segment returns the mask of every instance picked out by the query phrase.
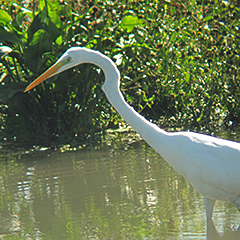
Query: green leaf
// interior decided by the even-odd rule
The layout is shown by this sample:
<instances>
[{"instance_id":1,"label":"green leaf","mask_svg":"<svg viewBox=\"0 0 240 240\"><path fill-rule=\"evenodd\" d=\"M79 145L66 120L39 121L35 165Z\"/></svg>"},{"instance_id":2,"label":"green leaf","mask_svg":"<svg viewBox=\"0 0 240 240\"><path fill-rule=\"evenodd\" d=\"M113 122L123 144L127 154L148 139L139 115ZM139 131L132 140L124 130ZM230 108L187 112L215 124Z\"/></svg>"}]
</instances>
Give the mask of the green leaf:
<instances>
[{"instance_id":1,"label":"green leaf","mask_svg":"<svg viewBox=\"0 0 240 240\"><path fill-rule=\"evenodd\" d=\"M10 23L12 19L11 18L11 17L8 13L3 10L0 10L0 22L5 23Z\"/></svg>"},{"instance_id":2,"label":"green leaf","mask_svg":"<svg viewBox=\"0 0 240 240\"><path fill-rule=\"evenodd\" d=\"M198 117L196 121L199 122L201 121L201 117L199 117L199 119Z\"/></svg>"},{"instance_id":3,"label":"green leaf","mask_svg":"<svg viewBox=\"0 0 240 240\"><path fill-rule=\"evenodd\" d=\"M185 80L188 84L191 76L190 73L186 73L186 74Z\"/></svg>"},{"instance_id":4,"label":"green leaf","mask_svg":"<svg viewBox=\"0 0 240 240\"><path fill-rule=\"evenodd\" d=\"M203 112L202 114L201 112L200 117L198 117L196 121L199 122L200 122L203 116Z\"/></svg>"},{"instance_id":5,"label":"green leaf","mask_svg":"<svg viewBox=\"0 0 240 240\"><path fill-rule=\"evenodd\" d=\"M52 40L50 41L55 41L58 36L60 35L60 32L53 22L47 17L46 18L46 14L45 10L41 12L34 18L34 20L28 30L29 40L30 41L31 41L33 36L38 30L42 29L49 33L49 38Z\"/></svg>"},{"instance_id":6,"label":"green leaf","mask_svg":"<svg viewBox=\"0 0 240 240\"><path fill-rule=\"evenodd\" d=\"M60 46L63 42L63 39L61 34L56 40L55 39L56 44Z\"/></svg>"},{"instance_id":7,"label":"green leaf","mask_svg":"<svg viewBox=\"0 0 240 240\"><path fill-rule=\"evenodd\" d=\"M0 101L10 106L11 105L15 105L20 104L21 101L23 96L24 96L23 90L24 90L27 84L28 83L22 82L14 82L4 85L0 85Z\"/></svg>"},{"instance_id":8,"label":"green leaf","mask_svg":"<svg viewBox=\"0 0 240 240\"><path fill-rule=\"evenodd\" d=\"M6 42L6 41L14 43L18 45L23 45L23 42L19 39L15 33L9 32L5 30L6 29L0 27L0 42Z\"/></svg>"},{"instance_id":9,"label":"green leaf","mask_svg":"<svg viewBox=\"0 0 240 240\"><path fill-rule=\"evenodd\" d=\"M32 40L29 45L35 45L40 42L38 41L42 39L44 39L44 35L46 31L42 29L40 29L34 33Z\"/></svg>"},{"instance_id":10,"label":"green leaf","mask_svg":"<svg viewBox=\"0 0 240 240\"><path fill-rule=\"evenodd\" d=\"M127 32L131 32L134 28L136 26L143 26L143 23L144 19L139 19L138 17L130 15L126 16L125 16L122 21L121 24L121 26L122 28L127 30Z\"/></svg>"},{"instance_id":11,"label":"green leaf","mask_svg":"<svg viewBox=\"0 0 240 240\"><path fill-rule=\"evenodd\" d=\"M204 18L203 21L204 22L211 20L213 17L214 16L208 16Z\"/></svg>"},{"instance_id":12,"label":"green leaf","mask_svg":"<svg viewBox=\"0 0 240 240\"><path fill-rule=\"evenodd\" d=\"M22 22L24 22L26 17L29 17L31 20L32 22L33 18L33 14L30 12L19 12L16 17L17 22L19 25L24 23Z\"/></svg>"},{"instance_id":13,"label":"green leaf","mask_svg":"<svg viewBox=\"0 0 240 240\"><path fill-rule=\"evenodd\" d=\"M152 107L150 103L147 103L147 105L149 108L153 108Z\"/></svg>"},{"instance_id":14,"label":"green leaf","mask_svg":"<svg viewBox=\"0 0 240 240\"><path fill-rule=\"evenodd\" d=\"M39 66L39 62L41 61L41 57L44 53L49 52L51 51L52 47L52 42L51 37L49 33L42 29L39 29L39 30L35 32L32 38L32 40L27 48L24 52L24 56L26 63L27 67L33 72L38 72Z\"/></svg>"}]
</instances>

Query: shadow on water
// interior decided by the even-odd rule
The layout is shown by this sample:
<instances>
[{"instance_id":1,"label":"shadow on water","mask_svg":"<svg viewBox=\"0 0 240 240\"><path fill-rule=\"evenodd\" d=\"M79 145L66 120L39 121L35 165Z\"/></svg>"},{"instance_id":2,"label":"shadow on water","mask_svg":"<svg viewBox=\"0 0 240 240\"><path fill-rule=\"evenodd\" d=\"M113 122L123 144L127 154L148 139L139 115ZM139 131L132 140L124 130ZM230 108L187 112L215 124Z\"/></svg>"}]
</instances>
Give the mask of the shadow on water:
<instances>
[{"instance_id":1,"label":"shadow on water","mask_svg":"<svg viewBox=\"0 0 240 240\"><path fill-rule=\"evenodd\" d=\"M23 155L15 157L2 157L0 164L0 232L2 238L11 239L65 239L205 239L209 240L222 239L240 239L238 227L240 218L237 210L229 203L217 203L214 214L214 222L208 222L208 233L206 234L205 210L202 197L194 190L184 178L180 176L154 151L143 143L136 147L130 147L126 150L114 147L98 150L83 150L75 152L60 153L56 152L48 152Z\"/></svg>"}]
</instances>

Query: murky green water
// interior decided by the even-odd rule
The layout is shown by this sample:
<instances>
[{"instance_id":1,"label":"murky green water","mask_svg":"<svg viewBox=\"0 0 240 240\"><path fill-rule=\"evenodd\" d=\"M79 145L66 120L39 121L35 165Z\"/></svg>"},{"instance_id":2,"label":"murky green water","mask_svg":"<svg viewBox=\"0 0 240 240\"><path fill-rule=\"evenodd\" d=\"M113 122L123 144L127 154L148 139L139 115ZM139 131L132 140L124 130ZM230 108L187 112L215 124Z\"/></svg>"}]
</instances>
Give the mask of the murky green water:
<instances>
[{"instance_id":1,"label":"murky green water","mask_svg":"<svg viewBox=\"0 0 240 240\"><path fill-rule=\"evenodd\" d=\"M28 154L10 158L2 156L0 164L0 236L4 239L127 239L206 239L207 235L206 230L205 211L202 197L191 187L187 181L176 173L155 151L145 145L141 145L136 148L121 149L111 148L99 150L86 150L65 153L51 152ZM240 234L237 230L240 222L240 214L231 204L218 202L215 209L214 216L215 231L213 223L209 223L208 239L240 239Z\"/></svg>"}]
</instances>

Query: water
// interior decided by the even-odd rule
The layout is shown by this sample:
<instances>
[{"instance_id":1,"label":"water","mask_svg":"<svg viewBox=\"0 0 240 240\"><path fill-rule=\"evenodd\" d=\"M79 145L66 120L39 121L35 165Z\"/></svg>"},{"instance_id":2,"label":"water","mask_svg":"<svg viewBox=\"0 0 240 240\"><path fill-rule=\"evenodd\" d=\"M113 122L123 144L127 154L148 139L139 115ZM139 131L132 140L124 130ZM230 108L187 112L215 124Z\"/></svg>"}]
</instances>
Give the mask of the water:
<instances>
[{"instance_id":1,"label":"water","mask_svg":"<svg viewBox=\"0 0 240 240\"><path fill-rule=\"evenodd\" d=\"M118 147L111 147L99 150L81 150L74 152L67 152L63 153L51 151L19 155L2 155L0 163L0 239L117 239L212 239L240 239L240 234L237 230L240 220L240 215L234 206L229 203L218 202L215 209L213 222L208 222L208 234L206 230L205 211L202 196L196 192L186 180L175 172L156 152L141 142L138 146L125 148Z\"/></svg>"}]
</instances>

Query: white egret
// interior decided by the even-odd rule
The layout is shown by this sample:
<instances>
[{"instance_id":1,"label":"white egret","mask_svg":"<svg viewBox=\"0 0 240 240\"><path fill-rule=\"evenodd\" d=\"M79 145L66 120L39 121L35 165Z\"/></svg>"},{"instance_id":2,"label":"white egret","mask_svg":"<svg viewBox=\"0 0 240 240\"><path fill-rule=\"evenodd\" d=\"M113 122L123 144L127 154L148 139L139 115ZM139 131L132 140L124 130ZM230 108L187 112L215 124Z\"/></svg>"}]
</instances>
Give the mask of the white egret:
<instances>
[{"instance_id":1,"label":"white egret","mask_svg":"<svg viewBox=\"0 0 240 240\"><path fill-rule=\"evenodd\" d=\"M72 47L63 54L56 63L27 87L25 91L26 92L45 80L59 73L82 63L91 63L100 67L103 71L105 75L105 81L102 87L109 101L118 112L141 136L148 144L152 147L179 173L187 179L197 191L203 195L205 204L207 219L211 219L215 202L217 200L230 201L240 210L240 143L232 141L221 139L203 134L188 132L167 132L147 120L137 112L125 101L120 89L120 73L113 61L108 57L97 51L92 50L80 47Z\"/></svg>"}]
</instances>

